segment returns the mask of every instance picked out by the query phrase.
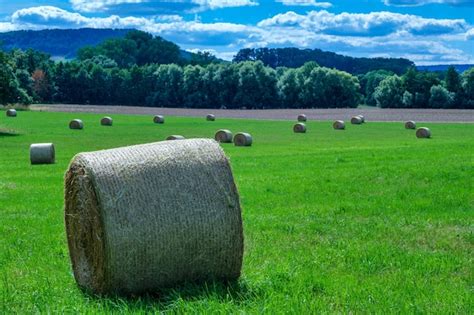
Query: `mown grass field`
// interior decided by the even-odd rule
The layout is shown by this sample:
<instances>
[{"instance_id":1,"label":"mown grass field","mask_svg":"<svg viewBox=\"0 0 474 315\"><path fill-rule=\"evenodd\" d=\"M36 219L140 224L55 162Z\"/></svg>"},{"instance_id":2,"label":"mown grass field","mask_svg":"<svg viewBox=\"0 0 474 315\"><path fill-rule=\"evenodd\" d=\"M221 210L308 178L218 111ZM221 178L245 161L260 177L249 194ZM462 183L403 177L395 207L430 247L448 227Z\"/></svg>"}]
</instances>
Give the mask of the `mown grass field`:
<instances>
[{"instance_id":1,"label":"mown grass field","mask_svg":"<svg viewBox=\"0 0 474 315\"><path fill-rule=\"evenodd\" d=\"M291 121L219 120L207 123L204 119L167 117L165 125L153 125L151 116L114 115L114 127L100 127L99 122L102 115L20 112L17 118L8 118L0 111L0 126L17 130L20 136L0 136L0 313L81 312L85 313L120 312L146 313L163 311L201 313L345 313L472 313L474 309L474 197L473 187L474 124L422 124L432 129L433 139L417 140L412 130L405 130L402 123L367 123L361 126L348 125L345 131L333 131L330 122L308 122L308 134L293 134ZM213 283L196 285L190 284L154 295L128 298L99 298L82 293L76 286L70 267L63 220L63 174L75 153L128 145L160 141L170 134L181 134L187 137L212 137L216 130L224 127L235 131L248 131L255 137L251 148L237 148L229 144L222 145L230 159L242 200L245 236L245 251L243 273L239 283L228 285ZM52 165L31 166L29 162L29 144L40 142L55 142L57 163ZM84 131L68 130L68 121L80 117L86 125Z\"/></svg>"}]
</instances>

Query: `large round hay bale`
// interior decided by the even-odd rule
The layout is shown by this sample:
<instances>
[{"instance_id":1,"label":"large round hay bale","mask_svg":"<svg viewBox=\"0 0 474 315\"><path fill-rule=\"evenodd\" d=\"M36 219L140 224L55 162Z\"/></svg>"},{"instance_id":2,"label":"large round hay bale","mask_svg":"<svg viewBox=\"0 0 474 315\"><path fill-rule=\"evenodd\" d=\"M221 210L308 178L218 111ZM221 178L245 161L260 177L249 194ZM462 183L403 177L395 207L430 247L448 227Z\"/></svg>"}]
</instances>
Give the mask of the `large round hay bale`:
<instances>
[{"instance_id":1,"label":"large round hay bale","mask_svg":"<svg viewBox=\"0 0 474 315\"><path fill-rule=\"evenodd\" d=\"M104 126L112 126L113 124L113 119L110 117L106 116L101 119L101 125Z\"/></svg>"},{"instance_id":2,"label":"large round hay bale","mask_svg":"<svg viewBox=\"0 0 474 315\"><path fill-rule=\"evenodd\" d=\"M418 128L416 132L416 137L419 138L431 138L431 133L430 129L425 127L420 127L422 128Z\"/></svg>"},{"instance_id":3,"label":"large round hay bale","mask_svg":"<svg viewBox=\"0 0 474 315\"><path fill-rule=\"evenodd\" d=\"M345 128L345 122L341 120L336 120L333 124L333 128L336 130L344 130Z\"/></svg>"},{"instance_id":4,"label":"large round hay bale","mask_svg":"<svg viewBox=\"0 0 474 315\"><path fill-rule=\"evenodd\" d=\"M412 121L407 121L405 124L405 129L416 129L416 122Z\"/></svg>"},{"instance_id":5,"label":"large round hay bale","mask_svg":"<svg viewBox=\"0 0 474 315\"><path fill-rule=\"evenodd\" d=\"M17 115L17 111L14 109L8 109L6 112L6 116L9 117L16 117Z\"/></svg>"},{"instance_id":6,"label":"large round hay bale","mask_svg":"<svg viewBox=\"0 0 474 315\"><path fill-rule=\"evenodd\" d=\"M164 116L160 115L155 115L153 119L154 123L159 124L164 124L165 120Z\"/></svg>"},{"instance_id":7,"label":"large round hay bale","mask_svg":"<svg viewBox=\"0 0 474 315\"><path fill-rule=\"evenodd\" d=\"M211 114L209 114L206 116L206 120L209 121L215 121L216 118L215 115Z\"/></svg>"},{"instance_id":8,"label":"large round hay bale","mask_svg":"<svg viewBox=\"0 0 474 315\"><path fill-rule=\"evenodd\" d=\"M30 158L31 164L54 164L55 162L55 148L53 143L40 143L38 144L32 144L30 147Z\"/></svg>"},{"instance_id":9,"label":"large round hay bale","mask_svg":"<svg viewBox=\"0 0 474 315\"><path fill-rule=\"evenodd\" d=\"M233 141L235 146L251 146L253 142L252 136L249 133L239 132L234 137Z\"/></svg>"},{"instance_id":10,"label":"large round hay bale","mask_svg":"<svg viewBox=\"0 0 474 315\"><path fill-rule=\"evenodd\" d=\"M356 115L361 118L363 124L364 122L365 124L365 117L362 115Z\"/></svg>"},{"instance_id":11,"label":"large round hay bale","mask_svg":"<svg viewBox=\"0 0 474 315\"><path fill-rule=\"evenodd\" d=\"M359 125L363 123L362 118L358 116L353 116L351 119L351 124L354 124Z\"/></svg>"},{"instance_id":12,"label":"large round hay bale","mask_svg":"<svg viewBox=\"0 0 474 315\"><path fill-rule=\"evenodd\" d=\"M305 124L303 123L298 123L293 126L293 131L296 133L306 133L307 129Z\"/></svg>"},{"instance_id":13,"label":"large round hay bale","mask_svg":"<svg viewBox=\"0 0 474 315\"><path fill-rule=\"evenodd\" d=\"M232 143L233 135L231 131L226 129L220 129L222 130L218 130L215 135L215 139L217 142L224 143Z\"/></svg>"},{"instance_id":14,"label":"large round hay bale","mask_svg":"<svg viewBox=\"0 0 474 315\"><path fill-rule=\"evenodd\" d=\"M84 128L84 126L82 120L78 119L73 119L75 120L70 121L69 126L70 129L75 129L80 130Z\"/></svg>"},{"instance_id":15,"label":"large round hay bale","mask_svg":"<svg viewBox=\"0 0 474 315\"><path fill-rule=\"evenodd\" d=\"M300 122L306 122L307 120L307 116L304 114L299 114L297 117L297 121Z\"/></svg>"},{"instance_id":16,"label":"large round hay bale","mask_svg":"<svg viewBox=\"0 0 474 315\"><path fill-rule=\"evenodd\" d=\"M178 135L171 135L166 138L167 141L176 140L184 140L185 138L184 136Z\"/></svg>"},{"instance_id":17,"label":"large round hay bale","mask_svg":"<svg viewBox=\"0 0 474 315\"><path fill-rule=\"evenodd\" d=\"M180 141L168 141L102 151L78 154L73 158L65 177L65 221L69 251L75 278L80 287L97 294L129 294L151 292L186 282L220 279L235 280L240 276L243 252L243 231L239 198L228 159L216 141L208 139L193 139Z\"/></svg>"}]
</instances>

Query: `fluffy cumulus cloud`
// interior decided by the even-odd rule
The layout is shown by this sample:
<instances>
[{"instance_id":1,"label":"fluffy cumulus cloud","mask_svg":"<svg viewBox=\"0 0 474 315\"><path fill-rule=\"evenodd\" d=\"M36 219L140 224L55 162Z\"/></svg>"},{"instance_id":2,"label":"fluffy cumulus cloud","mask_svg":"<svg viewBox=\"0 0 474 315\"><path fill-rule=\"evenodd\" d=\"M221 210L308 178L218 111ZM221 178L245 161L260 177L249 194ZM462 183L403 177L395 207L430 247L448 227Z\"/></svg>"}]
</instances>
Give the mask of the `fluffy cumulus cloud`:
<instances>
[{"instance_id":1,"label":"fluffy cumulus cloud","mask_svg":"<svg viewBox=\"0 0 474 315\"><path fill-rule=\"evenodd\" d=\"M474 40L474 28L472 28L466 32L465 36L467 40Z\"/></svg>"},{"instance_id":2,"label":"fluffy cumulus cloud","mask_svg":"<svg viewBox=\"0 0 474 315\"><path fill-rule=\"evenodd\" d=\"M445 4L455 6L474 6L474 0L383 0L383 1L386 5L393 6L420 6L428 4Z\"/></svg>"},{"instance_id":3,"label":"fluffy cumulus cloud","mask_svg":"<svg viewBox=\"0 0 474 315\"><path fill-rule=\"evenodd\" d=\"M308 6L326 8L332 7L332 3L328 2L318 2L315 0L277 0L275 1L284 4L282 5L291 6Z\"/></svg>"}]
</instances>

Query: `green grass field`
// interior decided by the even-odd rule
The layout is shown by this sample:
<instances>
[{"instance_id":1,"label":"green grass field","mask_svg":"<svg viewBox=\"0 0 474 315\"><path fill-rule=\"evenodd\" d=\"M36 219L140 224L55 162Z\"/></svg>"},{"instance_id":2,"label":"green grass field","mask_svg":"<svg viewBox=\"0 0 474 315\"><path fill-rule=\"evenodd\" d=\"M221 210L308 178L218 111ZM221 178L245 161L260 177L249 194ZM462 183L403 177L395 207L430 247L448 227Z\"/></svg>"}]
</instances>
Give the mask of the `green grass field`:
<instances>
[{"instance_id":1,"label":"green grass field","mask_svg":"<svg viewBox=\"0 0 474 315\"><path fill-rule=\"evenodd\" d=\"M0 135L0 313L81 313L123 312L144 313L166 311L181 313L326 313L330 312L377 313L472 313L474 309L474 199L473 187L474 124L422 124L432 129L433 138L429 140L416 139L413 130L405 130L402 123L368 123L361 126L348 125L345 131L333 131L330 122L308 122L308 134L293 134L291 121L262 121L219 119L214 123L200 119L168 117L165 125L153 125L152 117L114 115L114 127L100 127L99 120L102 115L25 112L19 112L17 118L8 118L0 111L0 127L17 130L19 136ZM181 134L187 137L213 137L215 130L225 127L234 131L248 131L254 136L254 146L247 148L237 148L230 144L222 145L230 159L242 201L245 236L245 251L243 273L239 283L226 285L218 283L190 284L154 295L128 298L100 298L82 293L76 286L70 266L63 221L63 176L70 160L76 153L163 140L168 135ZM55 142L57 163L52 165L31 166L29 162L29 144L41 142ZM68 121L80 117L86 125L84 131L68 130Z\"/></svg>"}]
</instances>

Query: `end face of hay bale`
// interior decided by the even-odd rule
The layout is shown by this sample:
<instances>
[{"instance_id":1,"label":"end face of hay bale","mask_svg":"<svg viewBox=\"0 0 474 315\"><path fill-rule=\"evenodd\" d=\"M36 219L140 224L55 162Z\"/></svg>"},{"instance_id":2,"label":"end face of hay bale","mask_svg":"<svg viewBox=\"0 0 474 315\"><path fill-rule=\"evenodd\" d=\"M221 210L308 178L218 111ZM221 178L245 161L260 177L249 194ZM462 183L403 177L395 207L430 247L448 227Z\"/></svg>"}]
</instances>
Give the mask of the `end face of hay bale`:
<instances>
[{"instance_id":1,"label":"end face of hay bale","mask_svg":"<svg viewBox=\"0 0 474 315\"><path fill-rule=\"evenodd\" d=\"M78 119L76 119L72 120L69 124L69 128L72 129L80 130L84 128L84 126L82 120Z\"/></svg>"},{"instance_id":2,"label":"end face of hay bale","mask_svg":"<svg viewBox=\"0 0 474 315\"><path fill-rule=\"evenodd\" d=\"M405 124L405 129L416 129L416 122L412 121L407 121Z\"/></svg>"},{"instance_id":3,"label":"end face of hay bale","mask_svg":"<svg viewBox=\"0 0 474 315\"><path fill-rule=\"evenodd\" d=\"M228 160L217 142L207 139L193 139L180 141L167 141L144 145L80 154L73 159L65 178L65 219L68 244L75 278L80 287L101 294L128 294L150 292L169 287L188 281L201 281L211 279L235 280L240 276L243 252L243 231L239 197Z\"/></svg>"},{"instance_id":4,"label":"end face of hay bale","mask_svg":"<svg viewBox=\"0 0 474 315\"><path fill-rule=\"evenodd\" d=\"M416 137L419 138L431 138L431 133L430 129L425 127L420 127L422 128L418 128L416 132Z\"/></svg>"},{"instance_id":5,"label":"end face of hay bale","mask_svg":"<svg viewBox=\"0 0 474 315\"><path fill-rule=\"evenodd\" d=\"M306 122L307 120L307 116L304 114L300 114L299 116L298 114L297 121L300 122Z\"/></svg>"},{"instance_id":6,"label":"end face of hay bale","mask_svg":"<svg viewBox=\"0 0 474 315\"><path fill-rule=\"evenodd\" d=\"M306 133L307 129L305 124L303 123L298 123L293 126L293 131L296 133Z\"/></svg>"},{"instance_id":7,"label":"end face of hay bale","mask_svg":"<svg viewBox=\"0 0 474 315\"><path fill-rule=\"evenodd\" d=\"M112 126L113 124L113 119L110 117L106 116L101 119L101 125L104 126Z\"/></svg>"},{"instance_id":8,"label":"end face of hay bale","mask_svg":"<svg viewBox=\"0 0 474 315\"><path fill-rule=\"evenodd\" d=\"M166 138L167 141L178 140L185 140L185 137L180 135L171 135Z\"/></svg>"},{"instance_id":9,"label":"end face of hay bale","mask_svg":"<svg viewBox=\"0 0 474 315\"><path fill-rule=\"evenodd\" d=\"M358 116L355 116L351 118L351 124L359 125L363 123L362 119Z\"/></svg>"},{"instance_id":10,"label":"end face of hay bale","mask_svg":"<svg viewBox=\"0 0 474 315\"><path fill-rule=\"evenodd\" d=\"M165 120L164 116L160 115L155 115L153 119L154 123L159 124L164 124Z\"/></svg>"},{"instance_id":11,"label":"end face of hay bale","mask_svg":"<svg viewBox=\"0 0 474 315\"><path fill-rule=\"evenodd\" d=\"M6 112L6 116L9 117L16 117L17 115L17 111L14 109L8 109Z\"/></svg>"},{"instance_id":12,"label":"end face of hay bale","mask_svg":"<svg viewBox=\"0 0 474 315\"><path fill-rule=\"evenodd\" d=\"M31 164L54 164L55 162L55 151L54 144L52 143L42 143L38 144L32 144L30 147L30 160Z\"/></svg>"},{"instance_id":13,"label":"end face of hay bale","mask_svg":"<svg viewBox=\"0 0 474 315\"><path fill-rule=\"evenodd\" d=\"M333 124L333 128L336 130L344 130L345 128L345 122L341 120L336 120Z\"/></svg>"},{"instance_id":14,"label":"end face of hay bale","mask_svg":"<svg viewBox=\"0 0 474 315\"><path fill-rule=\"evenodd\" d=\"M249 133L239 132L234 137L233 141L235 146L251 146L253 142L252 136Z\"/></svg>"},{"instance_id":15,"label":"end face of hay bale","mask_svg":"<svg viewBox=\"0 0 474 315\"><path fill-rule=\"evenodd\" d=\"M211 114L209 114L206 116L206 120L209 121L215 121L216 118L215 115Z\"/></svg>"},{"instance_id":16,"label":"end face of hay bale","mask_svg":"<svg viewBox=\"0 0 474 315\"><path fill-rule=\"evenodd\" d=\"M226 129L221 129L216 132L215 137L214 137L217 142L224 143L232 143L233 135L231 131Z\"/></svg>"}]
</instances>

